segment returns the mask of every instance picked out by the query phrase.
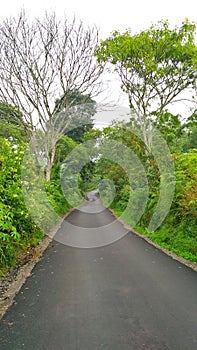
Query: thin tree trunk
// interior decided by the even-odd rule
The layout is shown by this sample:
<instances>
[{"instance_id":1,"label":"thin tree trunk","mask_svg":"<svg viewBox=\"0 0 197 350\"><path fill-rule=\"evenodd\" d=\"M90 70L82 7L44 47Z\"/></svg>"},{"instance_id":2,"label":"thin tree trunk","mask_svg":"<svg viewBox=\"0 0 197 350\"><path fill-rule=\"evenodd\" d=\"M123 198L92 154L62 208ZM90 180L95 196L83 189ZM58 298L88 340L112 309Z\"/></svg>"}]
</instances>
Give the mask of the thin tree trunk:
<instances>
[{"instance_id":1,"label":"thin tree trunk","mask_svg":"<svg viewBox=\"0 0 197 350\"><path fill-rule=\"evenodd\" d=\"M51 151L51 155L48 161L48 163L46 167L45 177L47 182L50 182L51 178L51 173L52 167L54 163L54 161L56 150L56 145L54 146L53 147Z\"/></svg>"}]
</instances>

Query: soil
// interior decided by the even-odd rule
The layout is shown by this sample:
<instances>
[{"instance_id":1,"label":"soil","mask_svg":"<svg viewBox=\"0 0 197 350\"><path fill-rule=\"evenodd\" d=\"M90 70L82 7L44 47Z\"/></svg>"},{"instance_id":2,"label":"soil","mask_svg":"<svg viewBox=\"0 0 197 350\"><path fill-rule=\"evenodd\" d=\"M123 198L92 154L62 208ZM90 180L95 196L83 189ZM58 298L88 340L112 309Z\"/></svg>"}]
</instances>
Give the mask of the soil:
<instances>
[{"instance_id":1,"label":"soil","mask_svg":"<svg viewBox=\"0 0 197 350\"><path fill-rule=\"evenodd\" d=\"M44 251L47 248L51 241L50 237L46 237L35 247L30 248L27 252L20 255L18 259L18 263L16 267L9 269L5 276L0 280L0 320L6 311L11 305L13 301L15 296L21 288L27 277L29 277L33 268L36 264L41 258Z\"/></svg>"}]
</instances>

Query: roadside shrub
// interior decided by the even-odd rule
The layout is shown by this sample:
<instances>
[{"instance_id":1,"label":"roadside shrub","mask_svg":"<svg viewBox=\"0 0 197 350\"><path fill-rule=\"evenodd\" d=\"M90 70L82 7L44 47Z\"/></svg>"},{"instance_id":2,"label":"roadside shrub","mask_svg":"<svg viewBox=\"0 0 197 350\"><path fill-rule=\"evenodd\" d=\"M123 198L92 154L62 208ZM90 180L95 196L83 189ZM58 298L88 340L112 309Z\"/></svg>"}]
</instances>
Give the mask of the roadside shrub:
<instances>
[{"instance_id":1,"label":"roadside shrub","mask_svg":"<svg viewBox=\"0 0 197 350\"><path fill-rule=\"evenodd\" d=\"M23 195L21 187L21 178L20 174L21 170L21 162L23 158L25 148L25 144L12 144L11 141L1 138L0 141L0 159L1 163L0 178L0 262L1 266L12 266L16 261L17 255L21 249L34 243L44 235L41 232L35 225L28 212L23 199Z\"/></svg>"}]
</instances>

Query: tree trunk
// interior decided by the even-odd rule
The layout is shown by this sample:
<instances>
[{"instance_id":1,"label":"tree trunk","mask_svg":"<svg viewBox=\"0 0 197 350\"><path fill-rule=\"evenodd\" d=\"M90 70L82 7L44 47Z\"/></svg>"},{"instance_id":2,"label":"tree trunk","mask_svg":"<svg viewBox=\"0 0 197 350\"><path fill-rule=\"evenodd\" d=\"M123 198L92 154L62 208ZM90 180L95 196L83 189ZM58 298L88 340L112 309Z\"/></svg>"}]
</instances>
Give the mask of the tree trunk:
<instances>
[{"instance_id":1,"label":"tree trunk","mask_svg":"<svg viewBox=\"0 0 197 350\"><path fill-rule=\"evenodd\" d=\"M54 145L51 151L51 154L48 160L48 161L45 172L45 177L47 182L50 182L51 178L51 173L52 167L54 163L54 161L56 150L56 145Z\"/></svg>"}]
</instances>

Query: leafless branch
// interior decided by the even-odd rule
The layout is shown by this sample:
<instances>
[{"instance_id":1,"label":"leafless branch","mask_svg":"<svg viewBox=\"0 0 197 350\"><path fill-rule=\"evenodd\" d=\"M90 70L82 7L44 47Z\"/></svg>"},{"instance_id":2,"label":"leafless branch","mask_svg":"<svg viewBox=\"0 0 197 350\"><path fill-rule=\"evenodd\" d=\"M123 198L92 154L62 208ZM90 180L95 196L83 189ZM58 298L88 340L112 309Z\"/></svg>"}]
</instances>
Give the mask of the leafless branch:
<instances>
[{"instance_id":1,"label":"leafless branch","mask_svg":"<svg viewBox=\"0 0 197 350\"><path fill-rule=\"evenodd\" d=\"M78 23L75 18L70 24L66 19L62 22L57 19L55 14L46 14L42 20L37 18L30 22L26 17L25 13L21 12L19 16L15 18L8 18L1 24L0 31L1 46L0 69L0 78L1 84L0 93L0 97L3 101L7 101L19 107L33 125L32 112L36 115L42 128L52 116L56 99L66 95L69 90L78 90L82 93L88 93L93 96L98 93L101 87L101 82L100 78L103 68L99 67L96 61L94 54L98 44L98 31L96 27L90 28L86 28L81 21Z\"/></svg>"},{"instance_id":2,"label":"leafless branch","mask_svg":"<svg viewBox=\"0 0 197 350\"><path fill-rule=\"evenodd\" d=\"M58 128L52 134L51 127L49 131L50 121L54 122L56 102L59 98L64 98L64 105L69 106L70 101L67 101L67 94L73 90L88 94L93 97L100 92L102 83L100 78L103 71L103 67L99 66L95 57L95 52L99 43L98 35L98 31L96 27L85 27L82 21L78 21L74 18L70 24L66 18L62 21L58 20L55 13L50 14L46 13L43 19L37 18L30 22L23 10L18 16L5 19L0 26L0 99L16 106L23 112L25 120L31 125L33 131L38 125L51 141L47 145L48 158L52 152L54 158L55 146L60 134L70 122L71 116L66 115L68 121L63 120L63 125L59 124ZM53 158L48 161L52 167Z\"/></svg>"}]
</instances>

